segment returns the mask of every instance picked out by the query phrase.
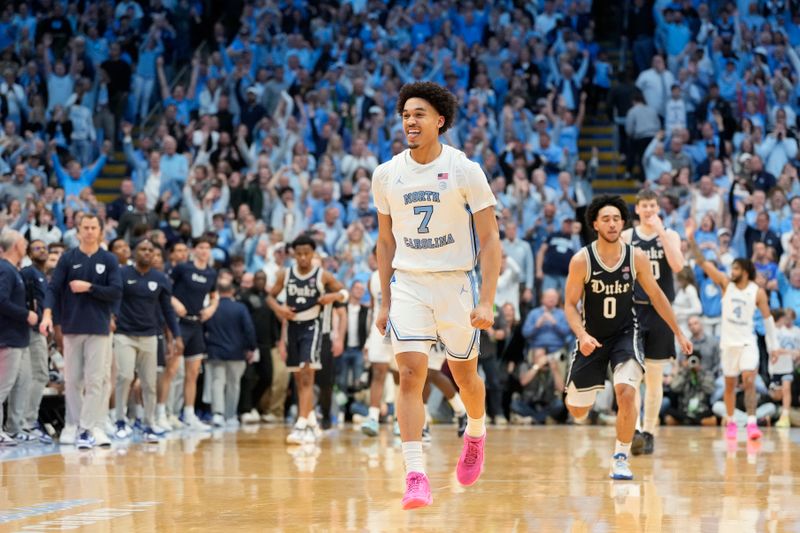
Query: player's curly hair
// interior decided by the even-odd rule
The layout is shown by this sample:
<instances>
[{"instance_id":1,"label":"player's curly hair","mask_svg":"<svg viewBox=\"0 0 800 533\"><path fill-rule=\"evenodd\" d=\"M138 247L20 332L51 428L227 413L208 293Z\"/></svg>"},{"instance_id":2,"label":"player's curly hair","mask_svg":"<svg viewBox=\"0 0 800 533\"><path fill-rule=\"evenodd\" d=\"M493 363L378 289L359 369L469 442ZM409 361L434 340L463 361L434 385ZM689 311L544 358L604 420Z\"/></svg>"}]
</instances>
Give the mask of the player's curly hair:
<instances>
[{"instance_id":1,"label":"player's curly hair","mask_svg":"<svg viewBox=\"0 0 800 533\"><path fill-rule=\"evenodd\" d=\"M314 250L316 250L317 245L315 241L307 234L301 234L292 241L290 246L293 250L297 248L304 245L309 246Z\"/></svg>"},{"instance_id":2,"label":"player's curly hair","mask_svg":"<svg viewBox=\"0 0 800 533\"><path fill-rule=\"evenodd\" d=\"M587 208L585 217L588 228L593 229L593 224L597 219L599 212L603 207L610 206L617 207L626 226L628 224L630 217L629 209L625 201L619 195L608 195L607 194L597 196L594 198Z\"/></svg>"},{"instance_id":3,"label":"player's curly hair","mask_svg":"<svg viewBox=\"0 0 800 533\"><path fill-rule=\"evenodd\" d=\"M449 91L443 87L433 82L414 82L403 85L399 92L396 110L397 114L402 116L406 101L411 98L419 98L428 102L439 114L445 118L445 122L439 129L439 135L441 135L454 125L458 104L457 98Z\"/></svg>"},{"instance_id":4,"label":"player's curly hair","mask_svg":"<svg viewBox=\"0 0 800 533\"><path fill-rule=\"evenodd\" d=\"M756 278L756 271L754 263L749 258L741 257L733 260L733 264L738 265L742 270L748 274L748 280L754 282Z\"/></svg>"}]
</instances>

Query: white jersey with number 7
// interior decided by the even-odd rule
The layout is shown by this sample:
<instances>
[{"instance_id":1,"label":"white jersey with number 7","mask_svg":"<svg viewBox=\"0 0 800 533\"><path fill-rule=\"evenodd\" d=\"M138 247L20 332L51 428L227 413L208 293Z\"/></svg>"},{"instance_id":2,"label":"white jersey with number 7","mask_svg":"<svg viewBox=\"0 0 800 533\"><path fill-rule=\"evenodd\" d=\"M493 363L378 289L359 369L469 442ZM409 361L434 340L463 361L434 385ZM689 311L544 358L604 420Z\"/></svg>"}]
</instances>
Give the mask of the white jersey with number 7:
<instances>
[{"instance_id":1,"label":"white jersey with number 7","mask_svg":"<svg viewBox=\"0 0 800 533\"><path fill-rule=\"evenodd\" d=\"M441 155L424 166L413 160L408 149L376 168L373 175L372 188L376 209L382 214L391 216L393 233L396 243L396 250L392 265L395 270L415 272L471 271L475 267L478 251L478 241L474 230L473 214L497 203L485 175L477 163L469 160L463 152L443 144Z\"/></svg>"}]
</instances>

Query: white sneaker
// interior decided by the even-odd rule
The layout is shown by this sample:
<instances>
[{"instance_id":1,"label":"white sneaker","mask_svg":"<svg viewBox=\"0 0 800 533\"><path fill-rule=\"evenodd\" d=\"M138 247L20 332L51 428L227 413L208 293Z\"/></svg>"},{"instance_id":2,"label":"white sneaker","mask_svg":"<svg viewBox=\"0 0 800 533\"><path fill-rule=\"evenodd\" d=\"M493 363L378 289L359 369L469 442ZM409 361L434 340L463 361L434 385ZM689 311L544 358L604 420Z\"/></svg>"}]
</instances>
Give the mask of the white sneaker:
<instances>
[{"instance_id":1,"label":"white sneaker","mask_svg":"<svg viewBox=\"0 0 800 533\"><path fill-rule=\"evenodd\" d=\"M112 434L113 434L115 438L122 440L129 438L133 433L133 429L123 420L116 421L115 430Z\"/></svg>"},{"instance_id":2,"label":"white sneaker","mask_svg":"<svg viewBox=\"0 0 800 533\"><path fill-rule=\"evenodd\" d=\"M633 480L633 475L630 469L628 458L624 453L619 453L613 456L611 466L611 470L609 474L609 477L614 480Z\"/></svg>"},{"instance_id":3,"label":"white sneaker","mask_svg":"<svg viewBox=\"0 0 800 533\"><path fill-rule=\"evenodd\" d=\"M307 428L300 428L294 427L291 432L287 435L286 440L286 444L296 444L298 445L303 444L306 431Z\"/></svg>"},{"instance_id":4,"label":"white sneaker","mask_svg":"<svg viewBox=\"0 0 800 533\"><path fill-rule=\"evenodd\" d=\"M225 420L222 414L214 414L212 417L212 423L213 427L217 428L224 427L225 425Z\"/></svg>"},{"instance_id":5,"label":"white sneaker","mask_svg":"<svg viewBox=\"0 0 800 533\"><path fill-rule=\"evenodd\" d=\"M168 420L168 424L173 430L177 430L185 428L186 426L177 416L173 414L174 415L169 415Z\"/></svg>"},{"instance_id":6,"label":"white sneaker","mask_svg":"<svg viewBox=\"0 0 800 533\"><path fill-rule=\"evenodd\" d=\"M92 436L94 437L94 442L95 446L106 447L111 447L111 442L106 432L102 429L98 428L94 428L92 432Z\"/></svg>"},{"instance_id":7,"label":"white sneaker","mask_svg":"<svg viewBox=\"0 0 800 533\"><path fill-rule=\"evenodd\" d=\"M309 426L304 430L303 437L303 444L315 444L318 438L314 428Z\"/></svg>"},{"instance_id":8,"label":"white sneaker","mask_svg":"<svg viewBox=\"0 0 800 533\"><path fill-rule=\"evenodd\" d=\"M0 446L5 447L13 447L19 445L16 439L4 432L0 431Z\"/></svg>"},{"instance_id":9,"label":"white sneaker","mask_svg":"<svg viewBox=\"0 0 800 533\"><path fill-rule=\"evenodd\" d=\"M185 422L185 427L190 430L199 431L211 431L211 426L202 422L196 415L188 418Z\"/></svg>"},{"instance_id":10,"label":"white sneaker","mask_svg":"<svg viewBox=\"0 0 800 533\"><path fill-rule=\"evenodd\" d=\"M235 417L233 417L226 420L225 421L225 426L229 428L238 428L240 427L240 423L238 419Z\"/></svg>"},{"instance_id":11,"label":"white sneaker","mask_svg":"<svg viewBox=\"0 0 800 533\"><path fill-rule=\"evenodd\" d=\"M276 424L281 422L281 419L280 419L271 413L267 413L269 414L263 415L261 417L261 421L268 424Z\"/></svg>"},{"instance_id":12,"label":"white sneaker","mask_svg":"<svg viewBox=\"0 0 800 533\"><path fill-rule=\"evenodd\" d=\"M248 412L241 415L241 424L258 424L260 420L259 412L255 409Z\"/></svg>"},{"instance_id":13,"label":"white sneaker","mask_svg":"<svg viewBox=\"0 0 800 533\"><path fill-rule=\"evenodd\" d=\"M166 415L161 415L163 416L157 418L154 425L152 429L156 430L157 429L159 433L165 432L169 432L173 429Z\"/></svg>"},{"instance_id":14,"label":"white sneaker","mask_svg":"<svg viewBox=\"0 0 800 533\"><path fill-rule=\"evenodd\" d=\"M60 444L71 445L75 444L75 441L77 437L77 429L78 429L76 425L66 424L60 433L59 442Z\"/></svg>"}]
</instances>

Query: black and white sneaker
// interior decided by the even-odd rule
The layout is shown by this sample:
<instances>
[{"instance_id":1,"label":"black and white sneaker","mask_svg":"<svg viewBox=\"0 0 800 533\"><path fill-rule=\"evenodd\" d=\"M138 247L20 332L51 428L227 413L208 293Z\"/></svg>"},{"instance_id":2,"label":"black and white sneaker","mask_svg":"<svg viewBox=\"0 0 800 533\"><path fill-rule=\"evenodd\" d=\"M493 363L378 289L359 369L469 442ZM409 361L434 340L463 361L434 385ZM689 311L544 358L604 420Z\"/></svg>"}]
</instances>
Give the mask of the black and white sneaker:
<instances>
[{"instance_id":1,"label":"black and white sneaker","mask_svg":"<svg viewBox=\"0 0 800 533\"><path fill-rule=\"evenodd\" d=\"M644 434L638 430L636 430L631 444L631 451L632 455L636 456L640 455L644 453L645 443Z\"/></svg>"},{"instance_id":2,"label":"black and white sneaker","mask_svg":"<svg viewBox=\"0 0 800 533\"><path fill-rule=\"evenodd\" d=\"M466 413L464 413L464 414L458 417L458 436L459 438L463 437L464 434L466 430L468 418Z\"/></svg>"},{"instance_id":3,"label":"black and white sneaker","mask_svg":"<svg viewBox=\"0 0 800 533\"><path fill-rule=\"evenodd\" d=\"M29 444L33 443L38 442L38 438L32 434L24 430L11 434L10 436L15 439L18 443L23 444Z\"/></svg>"},{"instance_id":4,"label":"black and white sneaker","mask_svg":"<svg viewBox=\"0 0 800 533\"><path fill-rule=\"evenodd\" d=\"M648 432L643 432L642 434L644 442L643 451L644 454L647 455L653 454L654 450L654 435Z\"/></svg>"},{"instance_id":5,"label":"black and white sneaker","mask_svg":"<svg viewBox=\"0 0 800 533\"><path fill-rule=\"evenodd\" d=\"M4 432L0 431L0 447L13 447L18 445L18 441L16 439Z\"/></svg>"}]
</instances>

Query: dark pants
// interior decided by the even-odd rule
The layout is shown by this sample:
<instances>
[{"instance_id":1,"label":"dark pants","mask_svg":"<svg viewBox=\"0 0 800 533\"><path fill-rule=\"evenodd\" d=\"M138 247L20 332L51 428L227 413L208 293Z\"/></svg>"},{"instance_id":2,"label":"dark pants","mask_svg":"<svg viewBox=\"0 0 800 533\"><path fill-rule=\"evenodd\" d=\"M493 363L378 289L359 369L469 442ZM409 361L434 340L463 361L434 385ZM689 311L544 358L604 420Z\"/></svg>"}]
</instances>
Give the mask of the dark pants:
<instances>
[{"instance_id":1,"label":"dark pants","mask_svg":"<svg viewBox=\"0 0 800 533\"><path fill-rule=\"evenodd\" d=\"M319 405L322 412L323 420L330 420L333 397L333 389L336 374L335 369L335 361L332 352L332 343L330 338L330 334L323 334L321 342L320 355L321 369L316 372L315 377L316 384L319 388Z\"/></svg>"},{"instance_id":2,"label":"dark pants","mask_svg":"<svg viewBox=\"0 0 800 533\"><path fill-rule=\"evenodd\" d=\"M247 413L258 406L261 398L266 390L270 388L272 380L272 363L270 355L270 347L263 345L259 345L259 351L261 355L259 362L252 364L248 364L241 382L241 391L239 405L238 409L239 413Z\"/></svg>"},{"instance_id":3,"label":"dark pants","mask_svg":"<svg viewBox=\"0 0 800 533\"><path fill-rule=\"evenodd\" d=\"M644 70L650 68L653 55L655 54L655 48L653 38L649 36L639 35L632 44L632 53L635 72L635 76Z\"/></svg>"},{"instance_id":4,"label":"dark pants","mask_svg":"<svg viewBox=\"0 0 800 533\"><path fill-rule=\"evenodd\" d=\"M523 417L532 417L536 423L543 424L549 416L557 421L563 421L566 410L563 401L559 398L555 398L549 404L545 403L535 402L530 403L523 400L513 400L511 406L511 411Z\"/></svg>"},{"instance_id":5,"label":"dark pants","mask_svg":"<svg viewBox=\"0 0 800 533\"><path fill-rule=\"evenodd\" d=\"M500 371L501 363L496 356L480 357L479 364L483 369L485 376L487 415L491 417L499 416L503 415L502 401L503 397L504 381Z\"/></svg>"},{"instance_id":6,"label":"dark pants","mask_svg":"<svg viewBox=\"0 0 800 533\"><path fill-rule=\"evenodd\" d=\"M645 150L652 140L652 137L645 137L647 138L629 139L629 152L626 158L626 167L627 171L633 173L634 167L638 165L639 169L636 178L643 182L645 178L642 157Z\"/></svg>"}]
</instances>

